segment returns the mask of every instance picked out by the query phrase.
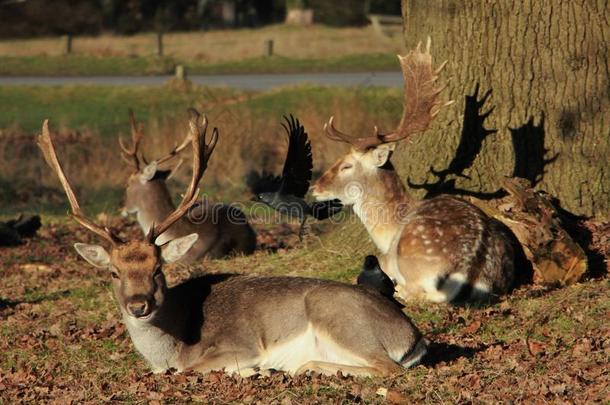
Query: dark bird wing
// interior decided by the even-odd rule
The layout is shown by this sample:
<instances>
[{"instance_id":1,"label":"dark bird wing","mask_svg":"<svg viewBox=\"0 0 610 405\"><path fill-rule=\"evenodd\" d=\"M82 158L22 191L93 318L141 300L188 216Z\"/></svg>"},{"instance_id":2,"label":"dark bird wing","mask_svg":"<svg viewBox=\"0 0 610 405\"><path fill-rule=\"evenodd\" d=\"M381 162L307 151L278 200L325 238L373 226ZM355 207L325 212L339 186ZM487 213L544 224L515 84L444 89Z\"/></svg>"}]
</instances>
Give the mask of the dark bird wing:
<instances>
[{"instance_id":1,"label":"dark bird wing","mask_svg":"<svg viewBox=\"0 0 610 405\"><path fill-rule=\"evenodd\" d=\"M267 192L276 192L281 188L282 184L282 177L274 175L265 171L261 172L253 170L247 174L246 179L246 183L252 194L256 196L260 193Z\"/></svg>"},{"instance_id":2,"label":"dark bird wing","mask_svg":"<svg viewBox=\"0 0 610 405\"><path fill-rule=\"evenodd\" d=\"M312 177L313 161L311 147L308 136L300 122L291 115L284 118L287 124L281 123L288 133L289 141L288 149L282 175L282 183L279 192L282 194L289 194L298 197L303 198L308 191L310 182Z\"/></svg>"}]
</instances>

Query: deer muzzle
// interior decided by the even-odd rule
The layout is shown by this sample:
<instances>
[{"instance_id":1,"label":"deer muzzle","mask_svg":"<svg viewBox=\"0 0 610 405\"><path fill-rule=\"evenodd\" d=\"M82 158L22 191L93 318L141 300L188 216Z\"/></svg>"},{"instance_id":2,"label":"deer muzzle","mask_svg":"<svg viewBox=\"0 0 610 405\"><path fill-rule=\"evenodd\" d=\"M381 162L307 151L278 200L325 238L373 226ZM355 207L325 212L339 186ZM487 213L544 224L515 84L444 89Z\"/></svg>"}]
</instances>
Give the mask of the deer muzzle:
<instances>
[{"instance_id":1,"label":"deer muzzle","mask_svg":"<svg viewBox=\"0 0 610 405\"><path fill-rule=\"evenodd\" d=\"M152 305L146 300L138 300L129 302L126 306L129 313L133 316L137 318L145 318L151 314L152 310Z\"/></svg>"}]
</instances>

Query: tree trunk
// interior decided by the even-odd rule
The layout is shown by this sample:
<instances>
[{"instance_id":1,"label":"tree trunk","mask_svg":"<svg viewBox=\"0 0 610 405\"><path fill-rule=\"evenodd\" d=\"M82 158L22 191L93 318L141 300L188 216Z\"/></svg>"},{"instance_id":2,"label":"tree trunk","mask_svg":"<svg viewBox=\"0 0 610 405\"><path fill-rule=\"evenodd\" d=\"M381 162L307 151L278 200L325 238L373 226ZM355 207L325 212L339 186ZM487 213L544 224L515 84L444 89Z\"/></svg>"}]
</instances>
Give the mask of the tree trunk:
<instances>
[{"instance_id":1,"label":"tree trunk","mask_svg":"<svg viewBox=\"0 0 610 405\"><path fill-rule=\"evenodd\" d=\"M440 76L449 86L445 96L457 101L439 114L432 128L412 144L403 146L397 160L399 169L407 175L414 188L424 188L430 193L451 192L490 196L497 195L502 178L514 175L528 179L533 184L560 199L562 206L573 213L608 217L610 210L610 92L609 70L610 9L608 0L558 0L546 1L524 0L403 0L404 33L408 50L430 35L432 42L432 53L436 66L445 59L450 62Z\"/></svg>"}]
</instances>

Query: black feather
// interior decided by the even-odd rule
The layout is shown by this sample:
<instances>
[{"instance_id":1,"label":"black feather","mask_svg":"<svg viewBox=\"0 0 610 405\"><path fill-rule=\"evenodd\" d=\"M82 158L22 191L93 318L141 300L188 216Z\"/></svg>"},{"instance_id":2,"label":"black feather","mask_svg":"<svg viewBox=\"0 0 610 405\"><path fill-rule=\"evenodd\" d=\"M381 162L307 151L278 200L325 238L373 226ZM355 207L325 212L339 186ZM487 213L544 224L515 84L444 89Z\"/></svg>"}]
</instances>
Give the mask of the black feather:
<instances>
[{"instance_id":1,"label":"black feather","mask_svg":"<svg viewBox=\"0 0 610 405\"><path fill-rule=\"evenodd\" d=\"M289 141L288 149L284 166L282 173L282 183L279 192L282 194L289 194L298 197L303 198L308 190L312 176L313 166L313 160L310 142L304 128L297 118L296 120L291 114L289 118L285 116L286 124L282 123L282 125L288 133Z\"/></svg>"},{"instance_id":2,"label":"black feather","mask_svg":"<svg viewBox=\"0 0 610 405\"><path fill-rule=\"evenodd\" d=\"M260 172L252 170L246 175L246 184L252 193L252 194L257 195L263 192L274 192L279 190L282 183L282 179L278 176L276 176L266 171Z\"/></svg>"}]
</instances>

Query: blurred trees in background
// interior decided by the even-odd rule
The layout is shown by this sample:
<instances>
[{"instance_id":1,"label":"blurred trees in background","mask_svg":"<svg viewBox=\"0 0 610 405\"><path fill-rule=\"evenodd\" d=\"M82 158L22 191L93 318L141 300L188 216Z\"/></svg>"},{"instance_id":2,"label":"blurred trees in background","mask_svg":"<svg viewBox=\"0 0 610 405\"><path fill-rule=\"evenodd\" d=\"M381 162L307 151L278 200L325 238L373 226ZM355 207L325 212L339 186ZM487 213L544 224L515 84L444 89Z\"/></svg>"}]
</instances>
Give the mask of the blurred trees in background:
<instances>
[{"instance_id":1,"label":"blurred trees in background","mask_svg":"<svg viewBox=\"0 0 610 405\"><path fill-rule=\"evenodd\" d=\"M102 14L99 0L67 0L45 1L41 0L11 1L0 1L0 37L26 37L46 35L60 35L71 33L94 34L99 32L102 26Z\"/></svg>"},{"instance_id":2,"label":"blurred trees in background","mask_svg":"<svg viewBox=\"0 0 610 405\"><path fill-rule=\"evenodd\" d=\"M0 0L0 37L11 38L72 34L77 35L93 35L105 32L127 35L145 31L181 31L214 28L249 27L282 22L288 8L310 8L314 10L314 22L336 26L362 25L367 23L366 15L370 13L393 14L400 15L400 0L187 0Z\"/></svg>"}]
</instances>

